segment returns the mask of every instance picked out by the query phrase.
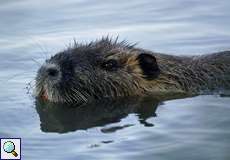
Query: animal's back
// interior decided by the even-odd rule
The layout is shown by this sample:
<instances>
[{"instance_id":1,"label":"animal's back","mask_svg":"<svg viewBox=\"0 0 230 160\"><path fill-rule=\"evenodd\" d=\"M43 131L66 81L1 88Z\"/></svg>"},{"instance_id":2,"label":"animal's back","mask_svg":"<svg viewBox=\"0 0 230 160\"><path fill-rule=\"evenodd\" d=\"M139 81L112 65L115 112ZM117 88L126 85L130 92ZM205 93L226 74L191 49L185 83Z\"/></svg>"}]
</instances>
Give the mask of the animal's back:
<instances>
[{"instance_id":1,"label":"animal's back","mask_svg":"<svg viewBox=\"0 0 230 160\"><path fill-rule=\"evenodd\" d=\"M156 54L156 56L162 72L162 78L169 83L174 83L175 88L180 88L187 92L201 92L209 90L230 89L230 51L221 52L206 55L196 56L175 56L160 54Z\"/></svg>"}]
</instances>

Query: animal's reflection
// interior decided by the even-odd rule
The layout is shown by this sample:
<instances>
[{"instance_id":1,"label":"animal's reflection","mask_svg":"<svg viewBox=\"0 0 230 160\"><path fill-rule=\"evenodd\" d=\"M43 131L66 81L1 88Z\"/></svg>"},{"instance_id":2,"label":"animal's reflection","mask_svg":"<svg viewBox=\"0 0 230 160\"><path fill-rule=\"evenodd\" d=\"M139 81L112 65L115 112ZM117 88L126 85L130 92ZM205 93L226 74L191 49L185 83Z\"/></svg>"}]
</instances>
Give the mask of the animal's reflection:
<instances>
[{"instance_id":1,"label":"animal's reflection","mask_svg":"<svg viewBox=\"0 0 230 160\"><path fill-rule=\"evenodd\" d=\"M118 122L129 114L134 112L138 117L140 123L146 126L152 126L154 125L146 122L149 117L156 116L155 112L160 101L150 98L146 97L146 98L140 100L134 99L136 100L132 100L126 99L127 100L105 101L98 102L82 106L69 106L62 104L57 104L45 103L39 100L36 101L36 108L40 118L41 124L41 130L44 132L53 132L64 133L72 131L81 130L85 130L93 127L102 126L106 125L111 123ZM107 129L100 130L103 132L111 132L117 129L121 129L125 127L130 126L130 124L126 125Z\"/></svg>"}]
</instances>

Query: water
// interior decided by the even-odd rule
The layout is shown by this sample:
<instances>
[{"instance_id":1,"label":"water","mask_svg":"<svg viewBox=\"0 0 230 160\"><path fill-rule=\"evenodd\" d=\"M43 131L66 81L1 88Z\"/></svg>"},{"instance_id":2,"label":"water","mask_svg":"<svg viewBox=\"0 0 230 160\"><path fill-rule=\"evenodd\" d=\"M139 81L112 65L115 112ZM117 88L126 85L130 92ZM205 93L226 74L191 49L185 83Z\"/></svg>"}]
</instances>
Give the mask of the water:
<instances>
[{"instance_id":1,"label":"water","mask_svg":"<svg viewBox=\"0 0 230 160\"><path fill-rule=\"evenodd\" d=\"M120 36L120 39L126 39L132 42L139 42L138 47L176 55L201 54L226 50L230 50L230 11L230 2L226 0L221 1L207 0L200 1L196 0L160 0L152 1L148 0L138 1L99 1L75 0L63 1L51 0L47 1L11 0L0 2L0 106L0 137L21 137L23 159L30 160L42 159L46 160L57 159L157 159L161 160L174 159L182 159L223 160L230 159L229 149L230 145L230 109L229 105L230 100L229 96L210 95L160 102L153 100L141 104L130 101L111 104L105 103L97 104L83 108L75 108L67 109L62 107L46 106L37 102L27 92L27 83L32 81L40 64L49 56L64 48L75 39L81 42L87 42L105 35Z\"/></svg>"}]
</instances>

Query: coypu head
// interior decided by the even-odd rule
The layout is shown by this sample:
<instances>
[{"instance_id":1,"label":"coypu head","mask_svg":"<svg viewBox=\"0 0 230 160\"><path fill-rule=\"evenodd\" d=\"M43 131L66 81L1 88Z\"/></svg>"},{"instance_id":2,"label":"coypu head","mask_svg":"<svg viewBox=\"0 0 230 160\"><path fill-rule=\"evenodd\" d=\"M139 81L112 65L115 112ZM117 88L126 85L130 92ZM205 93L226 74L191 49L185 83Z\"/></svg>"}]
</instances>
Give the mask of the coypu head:
<instances>
[{"instance_id":1,"label":"coypu head","mask_svg":"<svg viewBox=\"0 0 230 160\"><path fill-rule=\"evenodd\" d=\"M127 44L125 41L121 42L114 41L108 38L101 38L103 39L87 44L75 44L75 46L68 49L55 55L46 61L43 66L39 70L36 79L36 96L49 101L54 102L75 103L79 104L91 101L97 99L121 97L144 94L149 88L148 83L159 77L160 71L156 59L153 55L141 52L132 45Z\"/></svg>"}]
</instances>

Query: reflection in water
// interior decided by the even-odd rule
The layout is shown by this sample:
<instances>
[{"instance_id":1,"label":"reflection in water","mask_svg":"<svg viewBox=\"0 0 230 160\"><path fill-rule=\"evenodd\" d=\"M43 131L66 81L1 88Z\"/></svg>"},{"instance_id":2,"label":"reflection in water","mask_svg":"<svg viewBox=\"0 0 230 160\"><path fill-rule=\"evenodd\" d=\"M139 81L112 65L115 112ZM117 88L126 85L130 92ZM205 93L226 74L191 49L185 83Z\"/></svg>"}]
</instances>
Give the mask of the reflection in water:
<instances>
[{"instance_id":1,"label":"reflection in water","mask_svg":"<svg viewBox=\"0 0 230 160\"><path fill-rule=\"evenodd\" d=\"M44 132L53 132L64 133L72 131L89 129L90 128L98 126L102 126L111 123L118 122L129 114L131 113L135 113L138 115L140 123L146 126L152 126L154 125L145 121L150 117L156 116L155 112L159 103L159 101L155 99L145 97L141 100L125 100L109 101L107 100L99 102L95 102L95 103L82 106L69 106L61 104L57 104L45 103L39 100L36 101L36 108L38 113L40 117L41 125L41 130ZM134 124L128 124L123 126L117 126L109 128L103 128L101 131L104 133L109 133L114 132L121 129L132 126Z\"/></svg>"}]
</instances>

